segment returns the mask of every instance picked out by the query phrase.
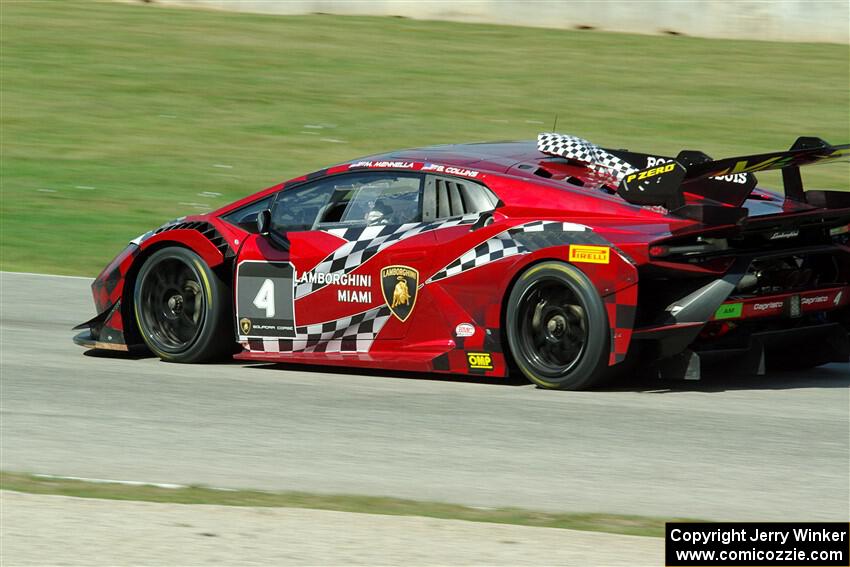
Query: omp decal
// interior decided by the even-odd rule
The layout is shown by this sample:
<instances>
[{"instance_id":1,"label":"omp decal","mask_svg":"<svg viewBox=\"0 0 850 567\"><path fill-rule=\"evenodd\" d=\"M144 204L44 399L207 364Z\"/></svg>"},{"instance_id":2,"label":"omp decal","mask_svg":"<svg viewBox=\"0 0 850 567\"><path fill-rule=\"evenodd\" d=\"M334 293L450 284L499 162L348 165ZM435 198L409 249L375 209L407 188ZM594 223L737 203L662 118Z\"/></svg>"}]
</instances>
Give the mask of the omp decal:
<instances>
[{"instance_id":1,"label":"omp decal","mask_svg":"<svg viewBox=\"0 0 850 567\"><path fill-rule=\"evenodd\" d=\"M628 175L626 178L627 183L636 180L634 179L641 180L645 179L673 171L676 165L675 163L668 163L668 164L661 166L636 172Z\"/></svg>"},{"instance_id":2,"label":"omp decal","mask_svg":"<svg viewBox=\"0 0 850 567\"><path fill-rule=\"evenodd\" d=\"M570 262L601 264L610 264L610 247L602 246L570 245L568 258Z\"/></svg>"},{"instance_id":3,"label":"omp decal","mask_svg":"<svg viewBox=\"0 0 850 567\"><path fill-rule=\"evenodd\" d=\"M469 370L492 370L494 369L492 357L491 353L487 352L467 352L467 359Z\"/></svg>"},{"instance_id":4,"label":"omp decal","mask_svg":"<svg viewBox=\"0 0 850 567\"><path fill-rule=\"evenodd\" d=\"M474 223L479 217L475 214L452 219L425 223L409 223L401 225L383 225L344 229L332 229L325 232L347 241L319 263L316 267L302 274L296 283L295 298L300 299L335 281L336 278L353 271L381 251L402 240L433 230Z\"/></svg>"},{"instance_id":5,"label":"omp decal","mask_svg":"<svg viewBox=\"0 0 850 567\"><path fill-rule=\"evenodd\" d=\"M606 173L616 178L618 182L628 175L638 170L627 162L585 139L576 136L553 133L540 133L538 136L537 147L540 152L572 159L587 164L589 168L595 171Z\"/></svg>"},{"instance_id":6,"label":"omp decal","mask_svg":"<svg viewBox=\"0 0 850 567\"><path fill-rule=\"evenodd\" d=\"M415 305L418 288L419 274L416 269L401 265L385 266L381 271L381 287L385 301L393 315L403 322L410 316Z\"/></svg>"},{"instance_id":7,"label":"omp decal","mask_svg":"<svg viewBox=\"0 0 850 567\"><path fill-rule=\"evenodd\" d=\"M564 233L570 233L569 239L597 236L586 226L572 223L553 221L533 221L507 229L469 250L430 277L426 283L442 280L511 256L522 254L544 247L567 244Z\"/></svg>"},{"instance_id":8,"label":"omp decal","mask_svg":"<svg viewBox=\"0 0 850 567\"><path fill-rule=\"evenodd\" d=\"M716 319L722 319L741 318L743 311L743 303L736 303L732 304L725 304L720 306L716 311L714 317Z\"/></svg>"}]
</instances>

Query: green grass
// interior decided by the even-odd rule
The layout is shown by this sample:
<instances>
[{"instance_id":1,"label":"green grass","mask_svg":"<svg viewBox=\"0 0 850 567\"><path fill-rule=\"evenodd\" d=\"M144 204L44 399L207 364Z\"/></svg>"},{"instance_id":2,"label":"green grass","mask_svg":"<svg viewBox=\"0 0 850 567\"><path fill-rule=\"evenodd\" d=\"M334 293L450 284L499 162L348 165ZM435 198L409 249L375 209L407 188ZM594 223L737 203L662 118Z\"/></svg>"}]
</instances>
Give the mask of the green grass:
<instances>
[{"instance_id":1,"label":"green grass","mask_svg":"<svg viewBox=\"0 0 850 567\"><path fill-rule=\"evenodd\" d=\"M664 537L664 521L698 521L681 518L664 519L630 515L540 512L516 508L475 508L452 504L416 501L385 497L342 495L325 495L297 492L266 492L242 490L225 490L196 486L181 488L165 488L148 485L128 485L113 483L95 483L77 480L46 478L20 473L0 472L0 489L30 493L106 499L204 505L303 508L388 515L417 516L470 521L604 532L655 537Z\"/></svg>"},{"instance_id":2,"label":"green grass","mask_svg":"<svg viewBox=\"0 0 850 567\"><path fill-rule=\"evenodd\" d=\"M371 152L445 142L531 138L550 127L557 113L559 131L577 134L606 145L672 154L684 148L701 149L716 157L786 148L799 135L818 135L834 143L850 141L848 90L850 75L849 46L712 40L417 21L393 18L315 16L281 17L112 3L3 0L2 5L2 96L0 269L93 275L132 237L168 219L224 203L300 173ZM812 169L814 185L848 189L847 167L843 164Z\"/></svg>"}]
</instances>

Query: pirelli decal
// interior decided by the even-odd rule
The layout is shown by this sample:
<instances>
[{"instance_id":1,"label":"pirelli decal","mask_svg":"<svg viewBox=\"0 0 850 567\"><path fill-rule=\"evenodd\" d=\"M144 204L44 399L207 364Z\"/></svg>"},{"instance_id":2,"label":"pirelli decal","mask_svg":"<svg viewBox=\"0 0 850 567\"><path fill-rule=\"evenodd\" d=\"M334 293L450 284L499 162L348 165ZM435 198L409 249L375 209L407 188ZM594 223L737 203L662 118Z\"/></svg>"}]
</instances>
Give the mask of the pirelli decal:
<instances>
[{"instance_id":1,"label":"pirelli decal","mask_svg":"<svg viewBox=\"0 0 850 567\"><path fill-rule=\"evenodd\" d=\"M610 264L610 247L604 246L580 245L570 245L569 250L569 262L601 264Z\"/></svg>"}]
</instances>

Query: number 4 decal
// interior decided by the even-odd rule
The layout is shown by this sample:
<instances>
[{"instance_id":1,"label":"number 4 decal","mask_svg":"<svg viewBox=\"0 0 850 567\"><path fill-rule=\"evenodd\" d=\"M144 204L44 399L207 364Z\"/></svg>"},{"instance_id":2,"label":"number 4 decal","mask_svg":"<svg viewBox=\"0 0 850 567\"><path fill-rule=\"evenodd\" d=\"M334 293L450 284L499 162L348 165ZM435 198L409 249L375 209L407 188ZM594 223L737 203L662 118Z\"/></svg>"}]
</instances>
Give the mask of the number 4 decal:
<instances>
[{"instance_id":1,"label":"number 4 decal","mask_svg":"<svg viewBox=\"0 0 850 567\"><path fill-rule=\"evenodd\" d=\"M265 309L265 316L270 319L275 316L275 307L274 284L271 279L265 279L253 301L254 306L260 309Z\"/></svg>"}]
</instances>

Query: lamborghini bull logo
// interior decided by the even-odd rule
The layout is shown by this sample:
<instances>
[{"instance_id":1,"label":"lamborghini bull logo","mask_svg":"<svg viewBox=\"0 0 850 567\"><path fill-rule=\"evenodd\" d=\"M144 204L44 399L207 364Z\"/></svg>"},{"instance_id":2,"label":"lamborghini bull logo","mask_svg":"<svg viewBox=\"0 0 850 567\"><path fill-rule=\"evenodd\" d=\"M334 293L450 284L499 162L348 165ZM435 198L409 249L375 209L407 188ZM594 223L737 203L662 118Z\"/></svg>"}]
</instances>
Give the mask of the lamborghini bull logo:
<instances>
[{"instance_id":1,"label":"lamborghini bull logo","mask_svg":"<svg viewBox=\"0 0 850 567\"><path fill-rule=\"evenodd\" d=\"M403 276L397 276L398 283L395 286L393 293L393 298L391 308L394 309L398 306L404 304L409 304L410 298L409 289L406 280Z\"/></svg>"},{"instance_id":2,"label":"lamborghini bull logo","mask_svg":"<svg viewBox=\"0 0 850 567\"><path fill-rule=\"evenodd\" d=\"M249 334L252 328L252 323L250 319L246 318L240 318L240 327L242 334L247 335Z\"/></svg>"},{"instance_id":3,"label":"lamborghini bull logo","mask_svg":"<svg viewBox=\"0 0 850 567\"><path fill-rule=\"evenodd\" d=\"M381 280L383 296L393 315L403 322L407 320L415 305L419 276L418 271L407 266L395 265L384 267L381 271Z\"/></svg>"}]
</instances>

